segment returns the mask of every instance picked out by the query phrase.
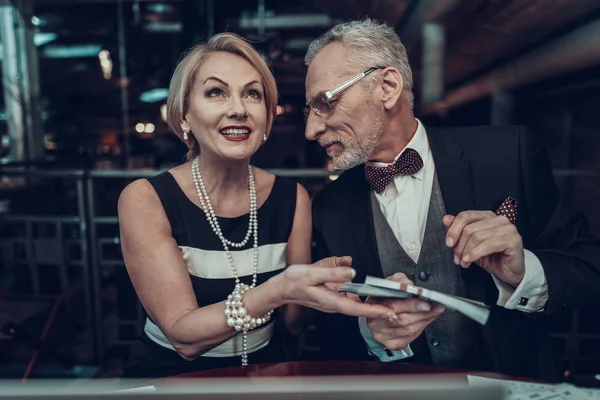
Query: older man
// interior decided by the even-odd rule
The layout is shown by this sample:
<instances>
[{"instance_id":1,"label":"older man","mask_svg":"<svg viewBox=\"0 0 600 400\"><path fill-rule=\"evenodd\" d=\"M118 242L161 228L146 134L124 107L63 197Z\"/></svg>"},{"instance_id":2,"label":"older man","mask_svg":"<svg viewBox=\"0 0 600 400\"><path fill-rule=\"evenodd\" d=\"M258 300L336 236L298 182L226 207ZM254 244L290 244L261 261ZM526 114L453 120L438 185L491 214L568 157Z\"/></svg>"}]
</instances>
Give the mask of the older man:
<instances>
[{"instance_id":1,"label":"older man","mask_svg":"<svg viewBox=\"0 0 600 400\"><path fill-rule=\"evenodd\" d=\"M413 282L420 286L494 304L488 323L482 327L458 313L417 299L384 301L396 310L397 319L359 319L336 314L320 315L317 324L323 355L330 359L366 359L395 360L492 371L550 379L556 377L556 359L545 327L546 315L595 301L600 284L600 243L588 232L585 219L562 204L544 151L525 130L519 127L482 127L438 130L424 127L413 113L412 76L404 47L392 27L368 20L339 24L311 43L305 59L308 69L306 80L307 118L306 137L322 145L338 169L350 169L316 196L312 205L316 259L331 255L351 255L359 283L368 275Z\"/></svg>"}]
</instances>

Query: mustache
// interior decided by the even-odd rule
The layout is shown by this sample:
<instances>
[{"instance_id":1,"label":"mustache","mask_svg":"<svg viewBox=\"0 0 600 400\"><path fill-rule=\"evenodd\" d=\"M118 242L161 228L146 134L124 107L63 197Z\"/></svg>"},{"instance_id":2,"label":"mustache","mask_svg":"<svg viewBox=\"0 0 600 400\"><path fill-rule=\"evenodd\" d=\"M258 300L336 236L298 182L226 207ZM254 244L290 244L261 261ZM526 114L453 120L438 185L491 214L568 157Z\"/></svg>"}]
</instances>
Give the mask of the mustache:
<instances>
[{"instance_id":1,"label":"mustache","mask_svg":"<svg viewBox=\"0 0 600 400\"><path fill-rule=\"evenodd\" d=\"M334 143L340 143L343 147L344 145L344 143L342 139L341 138L329 137L325 138L321 137L318 140L318 142L321 147L325 147L330 145Z\"/></svg>"}]
</instances>

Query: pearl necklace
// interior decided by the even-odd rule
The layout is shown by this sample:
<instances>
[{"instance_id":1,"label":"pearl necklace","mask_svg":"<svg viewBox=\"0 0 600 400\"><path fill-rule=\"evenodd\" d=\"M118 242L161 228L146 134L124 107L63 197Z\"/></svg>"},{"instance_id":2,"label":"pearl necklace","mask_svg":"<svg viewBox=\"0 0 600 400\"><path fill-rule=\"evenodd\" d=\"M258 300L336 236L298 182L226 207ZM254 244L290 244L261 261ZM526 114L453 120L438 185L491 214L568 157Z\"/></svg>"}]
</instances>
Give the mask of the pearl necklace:
<instances>
[{"instance_id":1,"label":"pearl necklace","mask_svg":"<svg viewBox=\"0 0 600 400\"><path fill-rule=\"evenodd\" d=\"M256 190L252 168L249 164L249 190L250 204L249 227L245 237L243 241L239 243L231 242L223 236L221 229L213 208L201 174L198 165L198 156L192 162L191 169L194 185L203 210L214 233L218 236L222 243L224 248L234 276L236 285L240 283L240 281L229 246L240 248L246 245L253 232L254 243L253 246L254 251L252 284L249 288L255 288L257 281L258 259L258 226L257 213Z\"/></svg>"},{"instance_id":2,"label":"pearl necklace","mask_svg":"<svg viewBox=\"0 0 600 400\"><path fill-rule=\"evenodd\" d=\"M249 175L249 194L250 202L249 227L244 239L238 243L230 241L223 236L220 226L213 208L201 174L198 165L198 156L191 162L191 171L193 180L197 195L209 223L213 231L220 239L224 249L235 279L235 288L226 301L226 306L225 315L229 317L233 311L238 317L245 317L246 320L241 322L228 319L228 326L235 326L236 331L242 330L242 349L241 360L242 366L248 366L247 337L247 330L267 322L270 318L272 311L270 311L262 318L255 319L246 314L246 311L241 302L243 294L248 290L254 288L257 283L258 259L258 229L257 210L256 191L252 167L248 165ZM249 286L241 283L229 247L240 248L246 245L252 234L254 240L253 249L253 269L252 284ZM237 315L238 310L243 310L243 315ZM231 308L235 303L235 308Z\"/></svg>"}]
</instances>

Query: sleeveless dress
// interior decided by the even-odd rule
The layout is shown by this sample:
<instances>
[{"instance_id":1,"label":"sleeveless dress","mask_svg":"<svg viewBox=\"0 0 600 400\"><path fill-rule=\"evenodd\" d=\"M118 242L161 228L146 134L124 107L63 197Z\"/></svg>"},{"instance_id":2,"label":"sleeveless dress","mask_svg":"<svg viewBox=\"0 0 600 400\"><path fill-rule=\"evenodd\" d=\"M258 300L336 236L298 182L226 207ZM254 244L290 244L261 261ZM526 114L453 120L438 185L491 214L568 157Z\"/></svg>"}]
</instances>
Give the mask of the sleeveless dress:
<instances>
[{"instance_id":1,"label":"sleeveless dress","mask_svg":"<svg viewBox=\"0 0 600 400\"><path fill-rule=\"evenodd\" d=\"M199 308L224 301L235 287L235 279L221 242L210 226L202 209L195 205L183 192L173 176L168 171L148 179L158 195L170 223L172 234L186 263ZM122 372L125 378L154 378L210 369L241 365L242 335L238 334L225 342L210 349L193 361L186 361L178 355L158 326L147 316L143 334L132 346L128 363ZM294 181L276 176L271 193L257 212L258 224L258 263L257 286L282 271L286 266L286 256L287 244L292 228L296 205L297 185ZM248 359L250 364L278 362L283 360L283 349L274 334L278 314L276 310L269 323L248 333ZM243 248L230 249L241 281L251 285L253 270L253 236ZM233 242L242 242L248 229L249 214L233 218L217 217L224 236Z\"/></svg>"}]
</instances>

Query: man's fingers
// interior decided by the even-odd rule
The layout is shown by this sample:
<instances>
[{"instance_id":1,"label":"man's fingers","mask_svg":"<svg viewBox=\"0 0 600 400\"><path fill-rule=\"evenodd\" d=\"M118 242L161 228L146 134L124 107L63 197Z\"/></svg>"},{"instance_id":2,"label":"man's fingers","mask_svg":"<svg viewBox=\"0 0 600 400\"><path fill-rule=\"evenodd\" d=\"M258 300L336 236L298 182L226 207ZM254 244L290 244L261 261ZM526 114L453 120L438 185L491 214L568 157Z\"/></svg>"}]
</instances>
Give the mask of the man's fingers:
<instances>
[{"instance_id":1,"label":"man's fingers","mask_svg":"<svg viewBox=\"0 0 600 400\"><path fill-rule=\"evenodd\" d=\"M441 304L433 303L416 298L401 299L379 298L368 297L365 302L369 304L378 304L390 309L396 314L409 313L426 313L432 311L443 311L443 307Z\"/></svg>"},{"instance_id":2,"label":"man's fingers","mask_svg":"<svg viewBox=\"0 0 600 400\"><path fill-rule=\"evenodd\" d=\"M395 274L386 278L387 280L414 285L414 283L410 280L408 278L404 273L395 273Z\"/></svg>"},{"instance_id":3,"label":"man's fingers","mask_svg":"<svg viewBox=\"0 0 600 400\"><path fill-rule=\"evenodd\" d=\"M375 340L382 344L387 348L391 350L397 350L403 348L410 343L422 333L424 329L439 317L442 312L430 312L429 315L406 325L399 325L400 321L387 320L383 319L371 319L367 320L367 325L373 333Z\"/></svg>"},{"instance_id":4,"label":"man's fingers","mask_svg":"<svg viewBox=\"0 0 600 400\"><path fill-rule=\"evenodd\" d=\"M425 313L434 310L435 307L434 304L417 298L410 299L396 299L390 300L385 304L397 314L406 313Z\"/></svg>"},{"instance_id":5,"label":"man's fingers","mask_svg":"<svg viewBox=\"0 0 600 400\"><path fill-rule=\"evenodd\" d=\"M485 218L489 218L495 215L491 212L485 211L464 211L458 214L448 229L446 236L446 245L449 247L454 247L459 241L465 226L476 221L481 220Z\"/></svg>"},{"instance_id":6,"label":"man's fingers","mask_svg":"<svg viewBox=\"0 0 600 400\"><path fill-rule=\"evenodd\" d=\"M435 319L445 311L445 307L440 304L432 304L430 311L426 311L411 313L405 313L397 314L397 319L395 322L397 326L401 326L406 327L414 326L422 324L426 325L430 323L432 319Z\"/></svg>"},{"instance_id":7,"label":"man's fingers","mask_svg":"<svg viewBox=\"0 0 600 400\"><path fill-rule=\"evenodd\" d=\"M461 264L462 257L466 254L466 250L471 248L475 245L488 238L502 234L502 228L506 226L507 219L503 217L492 217L473 222L465 226L458 242L454 248L454 261L456 265Z\"/></svg>"},{"instance_id":8,"label":"man's fingers","mask_svg":"<svg viewBox=\"0 0 600 400\"><path fill-rule=\"evenodd\" d=\"M505 223L506 217L498 217L500 225L487 229L482 230L474 233L463 250L459 259L462 266L467 268L467 264L479 260L480 258L488 256L495 253L499 253L511 248L517 248L522 247L521 238L513 224ZM479 250L474 253L475 248Z\"/></svg>"},{"instance_id":9,"label":"man's fingers","mask_svg":"<svg viewBox=\"0 0 600 400\"><path fill-rule=\"evenodd\" d=\"M353 293L351 293L345 292L347 293L343 293L346 297L353 301L357 302L362 303L362 302L359 296Z\"/></svg>"},{"instance_id":10,"label":"man's fingers","mask_svg":"<svg viewBox=\"0 0 600 400\"><path fill-rule=\"evenodd\" d=\"M498 241L502 242L505 241L511 231L512 227L505 225L498 226L495 226L491 228L478 230L478 231L472 234L460 253L455 252L455 257L463 267L467 267L469 263L477 260L481 257L474 258L471 254L474 248L478 247L481 244L486 241ZM489 255L488 253L483 256Z\"/></svg>"},{"instance_id":11,"label":"man's fingers","mask_svg":"<svg viewBox=\"0 0 600 400\"><path fill-rule=\"evenodd\" d=\"M443 217L442 222L444 226L446 229L450 228L456 217L452 215L448 214Z\"/></svg>"},{"instance_id":12,"label":"man's fingers","mask_svg":"<svg viewBox=\"0 0 600 400\"><path fill-rule=\"evenodd\" d=\"M371 318L391 318L395 315L391 309L379 304L369 304L355 301L346 297L337 297L338 301L336 303L337 309L331 311L353 316Z\"/></svg>"},{"instance_id":13,"label":"man's fingers","mask_svg":"<svg viewBox=\"0 0 600 400\"><path fill-rule=\"evenodd\" d=\"M381 305L392 310L393 310L393 304L395 300L395 299L388 298L382 297L374 297L370 296L366 298L365 303L370 304L376 304Z\"/></svg>"},{"instance_id":14,"label":"man's fingers","mask_svg":"<svg viewBox=\"0 0 600 400\"><path fill-rule=\"evenodd\" d=\"M502 235L502 236L489 239L483 241L476 246L467 254L466 253L462 260L464 262L475 262L481 258L488 256L495 253L501 253L513 246L517 245L516 241L521 239L510 235Z\"/></svg>"},{"instance_id":15,"label":"man's fingers","mask_svg":"<svg viewBox=\"0 0 600 400\"><path fill-rule=\"evenodd\" d=\"M410 336L428 325L443 313L444 309L443 307L434 307L431 311L427 312L413 313L406 313L398 314L395 319L386 318L376 319L371 319L367 321L367 325L373 332L377 332L391 336Z\"/></svg>"}]
</instances>

